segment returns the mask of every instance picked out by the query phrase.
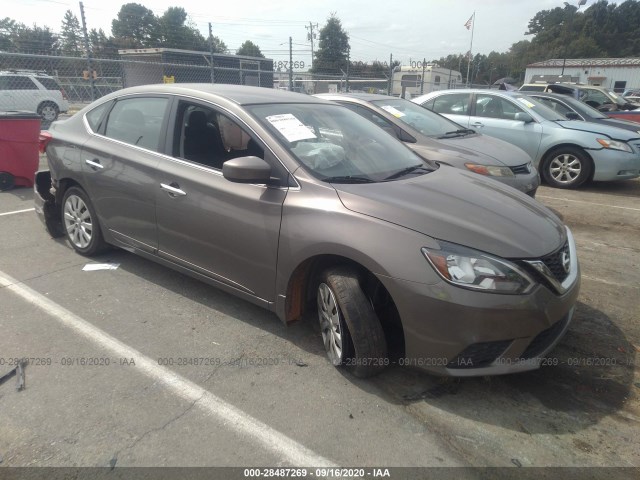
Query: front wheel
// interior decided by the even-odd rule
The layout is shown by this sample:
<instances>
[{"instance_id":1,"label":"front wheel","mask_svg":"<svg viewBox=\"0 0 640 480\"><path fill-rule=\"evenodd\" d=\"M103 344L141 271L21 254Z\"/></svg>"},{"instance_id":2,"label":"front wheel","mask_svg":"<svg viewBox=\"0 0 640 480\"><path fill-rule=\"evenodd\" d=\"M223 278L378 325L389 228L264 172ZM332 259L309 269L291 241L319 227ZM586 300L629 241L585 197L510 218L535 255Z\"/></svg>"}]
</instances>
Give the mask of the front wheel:
<instances>
[{"instance_id":1,"label":"front wheel","mask_svg":"<svg viewBox=\"0 0 640 480\"><path fill-rule=\"evenodd\" d=\"M354 375L362 378L372 376L380 372L389 362L384 331L371 303L360 287L357 273L354 269L346 267L330 268L322 274L317 290L317 308L322 336L327 356L333 365L345 367Z\"/></svg>"},{"instance_id":2,"label":"front wheel","mask_svg":"<svg viewBox=\"0 0 640 480\"><path fill-rule=\"evenodd\" d=\"M106 249L106 244L103 237L95 211L86 193L81 189L77 187L71 187L65 193L62 204L62 215L65 234L74 249L79 253L86 256L92 256Z\"/></svg>"},{"instance_id":3,"label":"front wheel","mask_svg":"<svg viewBox=\"0 0 640 480\"><path fill-rule=\"evenodd\" d=\"M542 174L549 185L556 188L575 188L586 182L591 173L592 166L591 161L585 152L579 148L571 147L567 147L551 152L547 157L542 170Z\"/></svg>"},{"instance_id":4,"label":"front wheel","mask_svg":"<svg viewBox=\"0 0 640 480\"><path fill-rule=\"evenodd\" d=\"M48 122L52 122L56 120L59 114L59 110L57 106L53 103L49 102L45 102L38 107L38 114L42 117L43 121Z\"/></svg>"}]
</instances>

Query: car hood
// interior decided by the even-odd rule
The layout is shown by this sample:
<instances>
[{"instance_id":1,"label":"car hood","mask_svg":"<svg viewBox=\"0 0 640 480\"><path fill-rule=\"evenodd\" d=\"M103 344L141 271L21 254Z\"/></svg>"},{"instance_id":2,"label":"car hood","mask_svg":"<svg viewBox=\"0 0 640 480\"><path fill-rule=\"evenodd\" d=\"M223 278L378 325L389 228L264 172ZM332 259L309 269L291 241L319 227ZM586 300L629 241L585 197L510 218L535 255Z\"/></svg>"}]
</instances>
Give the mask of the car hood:
<instances>
[{"instance_id":1,"label":"car hood","mask_svg":"<svg viewBox=\"0 0 640 480\"><path fill-rule=\"evenodd\" d=\"M621 128L640 134L640 125L636 122L632 122L632 121L613 118L608 118L602 119L599 122L612 127Z\"/></svg>"},{"instance_id":2,"label":"car hood","mask_svg":"<svg viewBox=\"0 0 640 480\"><path fill-rule=\"evenodd\" d=\"M470 247L505 258L539 258L559 248L566 241L566 231L560 220L548 209L536 201L510 187L490 179L452 167L442 166L436 171L416 177L394 181L370 184L333 184L346 209L405 227L434 238Z\"/></svg>"},{"instance_id":3,"label":"car hood","mask_svg":"<svg viewBox=\"0 0 640 480\"><path fill-rule=\"evenodd\" d=\"M565 121L556 121L555 123L568 130L575 130L605 135L612 139L627 140L625 141L640 138L640 134L636 132L607 125L606 124L576 120L569 120Z\"/></svg>"},{"instance_id":4,"label":"car hood","mask_svg":"<svg viewBox=\"0 0 640 480\"><path fill-rule=\"evenodd\" d=\"M426 137L417 143L407 144L412 149L430 160L447 163L462 168L467 162L489 165L502 165L511 167L525 164L531 161L530 156L520 148L507 142L488 136L479 134L445 139L437 139Z\"/></svg>"}]
</instances>

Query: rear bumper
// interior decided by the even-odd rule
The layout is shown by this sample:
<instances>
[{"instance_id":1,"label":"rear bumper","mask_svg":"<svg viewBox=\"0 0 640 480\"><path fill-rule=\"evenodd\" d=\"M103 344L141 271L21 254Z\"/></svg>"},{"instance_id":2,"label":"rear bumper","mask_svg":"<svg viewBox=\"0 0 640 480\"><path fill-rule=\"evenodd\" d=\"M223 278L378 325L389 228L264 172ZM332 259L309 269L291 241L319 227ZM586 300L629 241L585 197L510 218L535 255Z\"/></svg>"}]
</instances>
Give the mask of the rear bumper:
<instances>
[{"instance_id":1,"label":"rear bumper","mask_svg":"<svg viewBox=\"0 0 640 480\"><path fill-rule=\"evenodd\" d=\"M35 173L34 194L34 204L36 213L39 219L40 219L50 235L55 238L63 236L64 234L60 209L56 203L55 198L52 192L51 176L49 170L42 170Z\"/></svg>"}]
</instances>

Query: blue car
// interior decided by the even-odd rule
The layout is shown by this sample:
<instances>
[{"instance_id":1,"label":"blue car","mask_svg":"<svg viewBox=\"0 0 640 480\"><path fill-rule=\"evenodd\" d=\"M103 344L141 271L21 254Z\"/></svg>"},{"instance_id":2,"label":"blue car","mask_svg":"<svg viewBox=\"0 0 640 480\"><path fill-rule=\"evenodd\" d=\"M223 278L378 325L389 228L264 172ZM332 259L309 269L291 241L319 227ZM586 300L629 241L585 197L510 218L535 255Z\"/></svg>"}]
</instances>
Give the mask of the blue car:
<instances>
[{"instance_id":1,"label":"blue car","mask_svg":"<svg viewBox=\"0 0 640 480\"><path fill-rule=\"evenodd\" d=\"M437 91L411 100L466 127L476 129L484 134L505 140L523 149L530 155L541 174L550 186L558 188L575 188L590 180L603 181L632 179L640 176L640 133L585 121L570 120L532 97L516 92L474 89Z\"/></svg>"}]
</instances>

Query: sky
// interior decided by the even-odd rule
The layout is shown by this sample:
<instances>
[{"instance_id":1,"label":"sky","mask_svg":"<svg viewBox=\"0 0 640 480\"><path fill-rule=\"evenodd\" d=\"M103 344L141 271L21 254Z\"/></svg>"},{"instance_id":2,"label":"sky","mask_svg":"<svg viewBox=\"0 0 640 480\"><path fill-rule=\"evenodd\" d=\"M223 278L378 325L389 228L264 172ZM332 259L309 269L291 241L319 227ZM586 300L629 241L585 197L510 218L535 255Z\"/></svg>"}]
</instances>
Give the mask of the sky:
<instances>
[{"instance_id":1,"label":"sky","mask_svg":"<svg viewBox=\"0 0 640 480\"><path fill-rule=\"evenodd\" d=\"M563 0L383 0L321 0L240 0L236 1L170 0L135 0L160 16L169 6L181 6L187 11L193 24L207 38L209 21L213 26L213 34L223 40L233 52L247 39L256 43L267 57L276 60L288 60L288 38L292 37L295 60L311 61L311 46L307 39L309 23L322 27L331 13L335 12L350 37L351 60L369 63L374 60L388 61L390 54L405 65L424 59L431 60L451 54L465 54L471 47L471 30L467 30L464 25L475 12L475 21L473 31L473 54L488 54L492 51L505 52L513 43L531 37L524 36L529 21L540 11L563 6ZM28 25L47 26L58 33L65 11L69 9L80 19L79 2L71 0L0 0L0 17L8 17ZM111 0L83 0L88 28L102 28L108 35L111 31L111 23L124 3Z\"/></svg>"}]
</instances>

